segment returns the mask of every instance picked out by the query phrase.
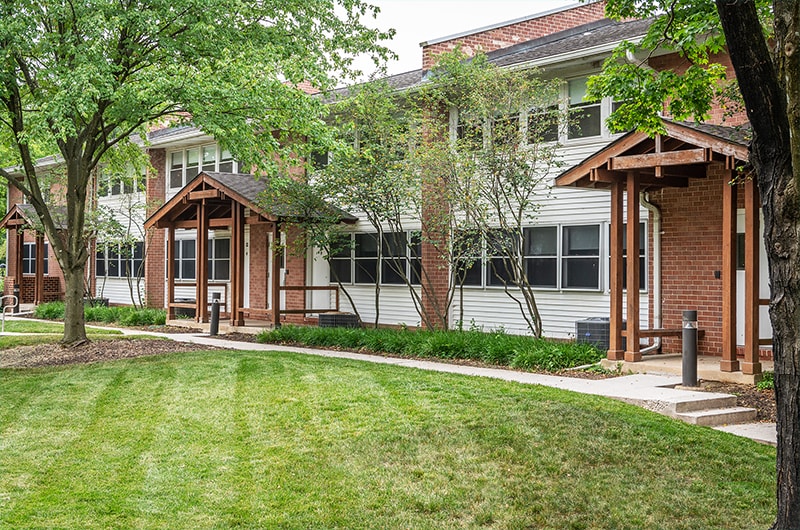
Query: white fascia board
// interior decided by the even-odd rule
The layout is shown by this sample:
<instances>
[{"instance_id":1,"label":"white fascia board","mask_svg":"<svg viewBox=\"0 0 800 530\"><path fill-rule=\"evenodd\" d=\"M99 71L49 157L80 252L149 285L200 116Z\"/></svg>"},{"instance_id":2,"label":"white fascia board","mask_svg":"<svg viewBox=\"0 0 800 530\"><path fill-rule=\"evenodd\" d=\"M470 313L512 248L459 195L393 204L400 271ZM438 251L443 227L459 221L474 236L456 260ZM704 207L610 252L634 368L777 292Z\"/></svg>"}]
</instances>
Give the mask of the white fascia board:
<instances>
[{"instance_id":1,"label":"white fascia board","mask_svg":"<svg viewBox=\"0 0 800 530\"><path fill-rule=\"evenodd\" d=\"M192 127L184 131L149 140L147 147L160 147L164 148L175 147L180 147L197 143L202 143L215 141L215 139L198 128Z\"/></svg>"}]
</instances>

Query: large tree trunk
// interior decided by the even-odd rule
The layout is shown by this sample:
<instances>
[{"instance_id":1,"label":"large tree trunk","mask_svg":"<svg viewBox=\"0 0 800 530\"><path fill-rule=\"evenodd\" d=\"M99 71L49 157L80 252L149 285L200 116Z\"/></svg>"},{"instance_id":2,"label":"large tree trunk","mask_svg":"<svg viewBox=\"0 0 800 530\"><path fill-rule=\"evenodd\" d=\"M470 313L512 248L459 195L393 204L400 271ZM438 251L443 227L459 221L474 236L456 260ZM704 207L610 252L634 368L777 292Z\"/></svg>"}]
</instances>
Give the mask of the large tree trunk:
<instances>
[{"instance_id":1,"label":"large tree trunk","mask_svg":"<svg viewBox=\"0 0 800 530\"><path fill-rule=\"evenodd\" d=\"M84 267L79 267L64 270L65 284L65 318L64 335L61 343L66 346L76 346L87 341L85 326L84 304L83 300L84 296Z\"/></svg>"},{"instance_id":2,"label":"large tree trunk","mask_svg":"<svg viewBox=\"0 0 800 530\"><path fill-rule=\"evenodd\" d=\"M764 213L764 236L768 259L771 294L770 301L770 318L773 330L773 346L778 424L777 453L777 515L773 529L800 529L800 203L799 199L800 167L791 158L800 148L800 84L796 30L800 21L800 5L795 1L775 1L775 63L767 48L753 1L739 0L717 0L717 6L726 36L732 61L754 133L751 145L751 162L755 170Z\"/></svg>"}]
</instances>

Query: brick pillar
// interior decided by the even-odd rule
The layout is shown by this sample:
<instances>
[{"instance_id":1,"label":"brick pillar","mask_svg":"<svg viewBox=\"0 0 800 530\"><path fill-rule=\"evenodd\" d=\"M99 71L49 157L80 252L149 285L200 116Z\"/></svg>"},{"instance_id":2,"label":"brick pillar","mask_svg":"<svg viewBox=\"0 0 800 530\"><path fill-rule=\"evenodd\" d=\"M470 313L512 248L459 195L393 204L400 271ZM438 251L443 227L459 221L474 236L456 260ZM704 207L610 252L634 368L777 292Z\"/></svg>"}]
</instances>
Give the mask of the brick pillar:
<instances>
[{"instance_id":1,"label":"brick pillar","mask_svg":"<svg viewBox=\"0 0 800 530\"><path fill-rule=\"evenodd\" d=\"M145 247L145 302L148 307L164 308L165 296L165 264L166 260L165 229L152 229L146 234ZM162 149L149 149L151 166L155 169L155 173L148 172L148 176L146 184L147 210L148 217L154 213L164 203L166 196L166 151Z\"/></svg>"}]
</instances>

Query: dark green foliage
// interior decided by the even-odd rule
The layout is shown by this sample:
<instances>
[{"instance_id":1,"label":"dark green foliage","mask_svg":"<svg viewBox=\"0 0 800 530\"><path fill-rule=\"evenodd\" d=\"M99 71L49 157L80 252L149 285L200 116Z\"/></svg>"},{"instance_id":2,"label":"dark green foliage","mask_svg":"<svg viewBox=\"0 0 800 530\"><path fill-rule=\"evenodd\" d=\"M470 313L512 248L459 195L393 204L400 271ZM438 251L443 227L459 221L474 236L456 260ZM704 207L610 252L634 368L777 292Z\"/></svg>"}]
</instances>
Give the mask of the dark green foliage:
<instances>
[{"instance_id":1,"label":"dark green foliage","mask_svg":"<svg viewBox=\"0 0 800 530\"><path fill-rule=\"evenodd\" d=\"M418 357L471 360L528 370L557 371L563 369L598 362L605 354L591 345L551 341L516 335L512 335L499 331L488 333L477 331L418 331L386 329L321 328L315 327L284 326L276 330L262 332L258 337L259 342L270 343L292 343L315 347L339 348L374 353Z\"/></svg>"},{"instance_id":2,"label":"dark green foliage","mask_svg":"<svg viewBox=\"0 0 800 530\"><path fill-rule=\"evenodd\" d=\"M774 390L775 387L774 382L774 372L770 371L765 371L762 376L762 380L758 382L756 386L760 390Z\"/></svg>"},{"instance_id":3,"label":"dark green foliage","mask_svg":"<svg viewBox=\"0 0 800 530\"><path fill-rule=\"evenodd\" d=\"M84 311L86 322L114 323L125 326L165 325L166 320L166 314L164 310L147 308L139 309L128 306L113 307L97 306L85 306ZM64 320L64 302L52 302L38 305L33 313L38 318L50 320Z\"/></svg>"}]
</instances>

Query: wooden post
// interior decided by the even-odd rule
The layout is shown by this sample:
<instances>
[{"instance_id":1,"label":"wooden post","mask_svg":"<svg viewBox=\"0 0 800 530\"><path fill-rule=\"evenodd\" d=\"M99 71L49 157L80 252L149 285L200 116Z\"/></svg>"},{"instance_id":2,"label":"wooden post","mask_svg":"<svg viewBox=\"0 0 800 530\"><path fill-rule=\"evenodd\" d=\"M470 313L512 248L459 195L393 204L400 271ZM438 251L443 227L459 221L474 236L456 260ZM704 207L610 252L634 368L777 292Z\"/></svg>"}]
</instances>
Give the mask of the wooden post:
<instances>
[{"instance_id":1,"label":"wooden post","mask_svg":"<svg viewBox=\"0 0 800 530\"><path fill-rule=\"evenodd\" d=\"M196 321L200 323L208 322L208 305L207 301L208 295L208 231L209 227L206 204L206 199L202 199L197 207L196 268Z\"/></svg>"},{"instance_id":2,"label":"wooden post","mask_svg":"<svg viewBox=\"0 0 800 530\"><path fill-rule=\"evenodd\" d=\"M635 173L631 172L627 176L627 270L627 326L626 330L627 338L627 346L624 356L626 362L637 362L642 360L639 341L640 337L640 327L639 318L640 314L639 301L639 219L639 183Z\"/></svg>"},{"instance_id":3,"label":"wooden post","mask_svg":"<svg viewBox=\"0 0 800 530\"><path fill-rule=\"evenodd\" d=\"M623 184L619 182L614 182L611 187L611 219L610 254L610 326L609 349L607 353L607 359L615 361L624 360L624 351L622 334L623 308L623 269L622 248L624 219L623 214Z\"/></svg>"},{"instance_id":4,"label":"wooden post","mask_svg":"<svg viewBox=\"0 0 800 530\"><path fill-rule=\"evenodd\" d=\"M280 233L279 222L276 220L273 224L273 239L271 252L272 254L272 266L271 277L272 283L271 287L272 291L272 321L274 328L280 327L280 249Z\"/></svg>"},{"instance_id":5,"label":"wooden post","mask_svg":"<svg viewBox=\"0 0 800 530\"><path fill-rule=\"evenodd\" d=\"M752 375L761 373L762 369L759 357L759 318L760 306L759 302L760 292L759 269L760 262L759 243L760 236L759 219L759 196L754 179L748 179L745 183L745 317L745 332L744 361L741 365L743 373Z\"/></svg>"},{"instance_id":6,"label":"wooden post","mask_svg":"<svg viewBox=\"0 0 800 530\"><path fill-rule=\"evenodd\" d=\"M34 304L38 305L43 302L44 279L44 254L45 250L43 234L37 232L35 238L35 250L36 254L35 269L34 300Z\"/></svg>"},{"instance_id":7,"label":"wooden post","mask_svg":"<svg viewBox=\"0 0 800 530\"><path fill-rule=\"evenodd\" d=\"M19 302L22 303L23 293L23 262L24 240L24 230L20 226L17 230L17 235L16 239L17 243L16 266L16 284L19 286L20 298Z\"/></svg>"},{"instance_id":8,"label":"wooden post","mask_svg":"<svg viewBox=\"0 0 800 530\"><path fill-rule=\"evenodd\" d=\"M231 234L231 297L230 320L231 325L238 326L244 325L243 313L242 310L244 295L244 235L243 206L232 199L231 204L232 221Z\"/></svg>"},{"instance_id":9,"label":"wooden post","mask_svg":"<svg viewBox=\"0 0 800 530\"><path fill-rule=\"evenodd\" d=\"M736 276L737 206L737 185L729 183L727 178L723 185L722 249L722 358L719 369L723 372L733 372L739 370L739 363L737 359L736 336L737 309L736 304Z\"/></svg>"},{"instance_id":10,"label":"wooden post","mask_svg":"<svg viewBox=\"0 0 800 530\"><path fill-rule=\"evenodd\" d=\"M172 303L174 303L175 283L175 273L174 269L175 263L175 229L173 225L166 229L167 237L166 267L167 287L167 320L174 320L175 316L175 312Z\"/></svg>"}]
</instances>

